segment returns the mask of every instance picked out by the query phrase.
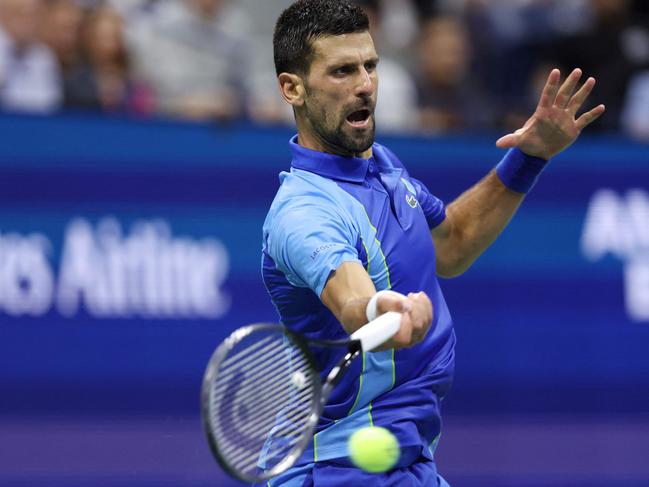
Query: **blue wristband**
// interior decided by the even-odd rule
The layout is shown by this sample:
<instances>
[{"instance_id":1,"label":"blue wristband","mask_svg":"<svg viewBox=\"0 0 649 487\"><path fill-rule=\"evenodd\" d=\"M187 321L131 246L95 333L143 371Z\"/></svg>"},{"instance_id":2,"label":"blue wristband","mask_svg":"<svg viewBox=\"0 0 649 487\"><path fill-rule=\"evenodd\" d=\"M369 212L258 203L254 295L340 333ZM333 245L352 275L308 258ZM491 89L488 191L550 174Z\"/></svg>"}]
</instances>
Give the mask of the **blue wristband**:
<instances>
[{"instance_id":1,"label":"blue wristband","mask_svg":"<svg viewBox=\"0 0 649 487\"><path fill-rule=\"evenodd\" d=\"M504 157L496 167L496 174L506 187L514 191L521 193L528 193L533 187L541 173L549 161L537 157L526 155L519 148L514 148L509 150Z\"/></svg>"}]
</instances>

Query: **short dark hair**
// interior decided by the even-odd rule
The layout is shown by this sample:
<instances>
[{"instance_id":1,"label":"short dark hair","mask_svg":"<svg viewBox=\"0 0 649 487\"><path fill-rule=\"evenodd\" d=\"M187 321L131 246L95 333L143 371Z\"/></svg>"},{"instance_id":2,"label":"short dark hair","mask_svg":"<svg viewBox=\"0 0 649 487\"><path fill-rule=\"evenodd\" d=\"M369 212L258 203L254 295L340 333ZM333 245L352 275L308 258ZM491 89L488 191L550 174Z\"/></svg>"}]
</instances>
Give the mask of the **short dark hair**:
<instances>
[{"instance_id":1,"label":"short dark hair","mask_svg":"<svg viewBox=\"0 0 649 487\"><path fill-rule=\"evenodd\" d=\"M312 44L318 37L333 36L368 31L369 27L368 17L359 6L348 0L298 0L281 14L276 24L273 41L275 69L278 75L283 72L287 72L304 74L308 73L313 54Z\"/></svg>"}]
</instances>

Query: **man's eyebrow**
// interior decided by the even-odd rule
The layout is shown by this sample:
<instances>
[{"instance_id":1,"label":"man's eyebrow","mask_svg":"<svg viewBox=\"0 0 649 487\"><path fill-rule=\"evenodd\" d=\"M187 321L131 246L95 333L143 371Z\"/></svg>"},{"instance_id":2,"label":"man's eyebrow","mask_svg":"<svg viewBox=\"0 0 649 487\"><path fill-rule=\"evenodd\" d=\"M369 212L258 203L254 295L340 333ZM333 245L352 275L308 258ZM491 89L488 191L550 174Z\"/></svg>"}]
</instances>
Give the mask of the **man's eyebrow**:
<instances>
[{"instance_id":1,"label":"man's eyebrow","mask_svg":"<svg viewBox=\"0 0 649 487\"><path fill-rule=\"evenodd\" d=\"M329 64L329 69L333 69L350 66L355 66L359 64L359 61L356 59L347 59L335 61ZM377 56L373 56L369 58L362 61L362 64L373 63L378 64L381 59Z\"/></svg>"}]
</instances>

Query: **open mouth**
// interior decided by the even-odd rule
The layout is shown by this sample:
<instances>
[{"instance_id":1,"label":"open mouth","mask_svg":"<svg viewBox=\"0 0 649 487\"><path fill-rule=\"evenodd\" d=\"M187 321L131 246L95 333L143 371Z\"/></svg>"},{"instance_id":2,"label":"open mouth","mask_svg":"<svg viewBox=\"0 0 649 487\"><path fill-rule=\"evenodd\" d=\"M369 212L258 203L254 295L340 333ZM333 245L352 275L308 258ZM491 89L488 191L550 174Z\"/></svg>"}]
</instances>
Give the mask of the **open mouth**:
<instances>
[{"instance_id":1,"label":"open mouth","mask_svg":"<svg viewBox=\"0 0 649 487\"><path fill-rule=\"evenodd\" d=\"M348 123L354 127L360 128L364 128L368 125L371 113L369 109L363 109L351 113L346 119Z\"/></svg>"}]
</instances>

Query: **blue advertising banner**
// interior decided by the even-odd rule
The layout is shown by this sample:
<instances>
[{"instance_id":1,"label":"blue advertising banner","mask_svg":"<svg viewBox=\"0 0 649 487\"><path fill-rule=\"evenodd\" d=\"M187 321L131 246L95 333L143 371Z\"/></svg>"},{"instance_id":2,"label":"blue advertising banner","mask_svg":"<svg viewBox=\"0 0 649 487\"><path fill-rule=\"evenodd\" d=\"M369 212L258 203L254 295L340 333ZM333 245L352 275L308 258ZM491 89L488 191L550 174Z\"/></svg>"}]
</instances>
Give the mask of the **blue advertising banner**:
<instances>
[{"instance_id":1,"label":"blue advertising banner","mask_svg":"<svg viewBox=\"0 0 649 487\"><path fill-rule=\"evenodd\" d=\"M260 278L261 225L278 185L278 172L289 169L288 130L238 126L214 126L77 117L40 118L3 116L0 120L0 337L0 449L14 452L0 455L0 483L39 478L66 485L122 485L134 480L139 485L217 485L226 485L225 477L212 464L200 433L198 398L202 372L214 347L236 327L252 322L277 320ZM452 419L491 415L649 415L649 148L619 138L584 138L553 162L503 235L465 275L441 283L455 321L458 338L456 381L444 407ZM427 139L379 137L429 189L448 203L489 171L502 155L490 137ZM39 466L26 451L46 432L73 455L85 455L85 470L62 466L48 449L41 454L49 460ZM91 454L70 431L92 430L94 424L104 441L105 478L93 474ZM114 453L128 443L128 434L134 435L130 445L151 445L159 460L146 465L129 454ZM649 471L639 469L626 485L648 485ZM173 469L162 457L184 458L182 468Z\"/></svg>"}]
</instances>

